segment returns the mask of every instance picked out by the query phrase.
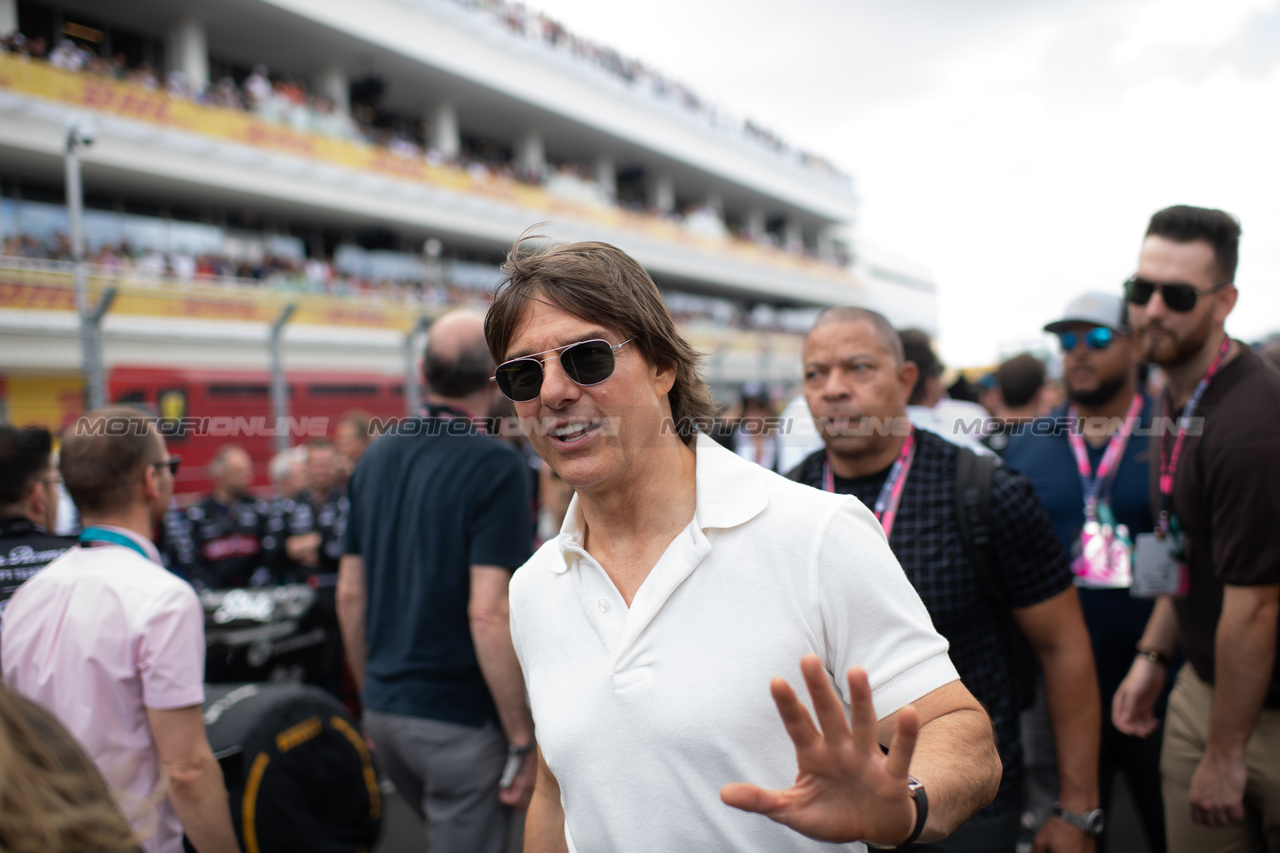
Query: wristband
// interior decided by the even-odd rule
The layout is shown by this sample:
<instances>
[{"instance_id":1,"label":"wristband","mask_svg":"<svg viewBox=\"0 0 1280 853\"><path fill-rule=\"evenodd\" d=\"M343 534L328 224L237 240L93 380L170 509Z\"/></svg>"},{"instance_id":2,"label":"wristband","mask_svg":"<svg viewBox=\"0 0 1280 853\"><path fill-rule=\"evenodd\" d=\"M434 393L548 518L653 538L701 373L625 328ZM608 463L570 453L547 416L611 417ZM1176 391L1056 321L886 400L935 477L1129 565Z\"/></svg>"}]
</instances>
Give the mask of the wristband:
<instances>
[{"instance_id":1,"label":"wristband","mask_svg":"<svg viewBox=\"0 0 1280 853\"><path fill-rule=\"evenodd\" d=\"M1171 656L1157 649L1144 648L1141 644L1137 644L1136 651L1138 656L1144 657L1157 666L1165 667L1169 666L1172 662Z\"/></svg>"},{"instance_id":2,"label":"wristband","mask_svg":"<svg viewBox=\"0 0 1280 853\"><path fill-rule=\"evenodd\" d=\"M522 758L534 751L536 748L536 741L530 741L529 743L521 746L513 743L509 743L508 748L508 755L512 757Z\"/></svg>"}]
</instances>

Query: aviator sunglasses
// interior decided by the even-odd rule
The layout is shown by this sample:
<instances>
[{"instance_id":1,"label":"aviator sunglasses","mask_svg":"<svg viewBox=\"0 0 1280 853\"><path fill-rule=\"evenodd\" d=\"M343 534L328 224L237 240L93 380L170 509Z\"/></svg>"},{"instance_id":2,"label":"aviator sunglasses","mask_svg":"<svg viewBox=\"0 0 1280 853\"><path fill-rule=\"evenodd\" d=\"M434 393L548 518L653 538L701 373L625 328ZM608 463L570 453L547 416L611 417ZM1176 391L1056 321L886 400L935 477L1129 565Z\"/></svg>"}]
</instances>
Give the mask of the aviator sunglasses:
<instances>
[{"instance_id":1,"label":"aviator sunglasses","mask_svg":"<svg viewBox=\"0 0 1280 853\"><path fill-rule=\"evenodd\" d=\"M1110 346L1114 338L1113 332L1110 328L1102 327L1095 327L1082 335L1078 332L1068 331L1056 333L1064 353L1073 351L1082 339L1089 350L1102 350Z\"/></svg>"},{"instance_id":2,"label":"aviator sunglasses","mask_svg":"<svg viewBox=\"0 0 1280 853\"><path fill-rule=\"evenodd\" d=\"M527 402L539 396L544 375L543 361L536 357L558 358L566 375L579 386L587 387L602 383L612 375L615 365L615 352L633 340L629 339L615 346L604 340L588 340L510 360L499 365L490 381L496 381L501 392L513 402ZM559 356L547 355L559 351Z\"/></svg>"},{"instance_id":3,"label":"aviator sunglasses","mask_svg":"<svg viewBox=\"0 0 1280 853\"><path fill-rule=\"evenodd\" d=\"M1171 311L1183 313L1191 311L1200 297L1215 293L1228 286L1229 282L1216 285L1206 290L1198 290L1191 284L1160 284L1135 276L1124 282L1125 299L1129 302L1138 305L1146 305L1157 290L1165 304Z\"/></svg>"}]
</instances>

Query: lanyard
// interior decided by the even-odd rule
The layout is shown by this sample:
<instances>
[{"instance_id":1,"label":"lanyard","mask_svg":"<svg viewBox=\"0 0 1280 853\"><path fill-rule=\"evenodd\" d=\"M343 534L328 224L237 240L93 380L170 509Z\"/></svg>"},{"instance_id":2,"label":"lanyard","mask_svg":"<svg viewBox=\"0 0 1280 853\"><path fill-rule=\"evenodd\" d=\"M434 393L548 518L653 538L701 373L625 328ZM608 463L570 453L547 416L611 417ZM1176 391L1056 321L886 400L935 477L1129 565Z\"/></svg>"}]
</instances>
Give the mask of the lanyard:
<instances>
[{"instance_id":1,"label":"lanyard","mask_svg":"<svg viewBox=\"0 0 1280 853\"><path fill-rule=\"evenodd\" d=\"M1111 484L1124 453L1136 420L1140 415L1144 401L1140 393L1135 395L1122 426L1111 438L1095 473L1091 469L1088 452L1079 430L1074 427L1068 431L1068 441L1075 457L1083 491L1086 519L1095 519L1098 504L1107 500ZM1067 413L1072 425L1079 423L1078 409L1072 404Z\"/></svg>"},{"instance_id":2,"label":"lanyard","mask_svg":"<svg viewBox=\"0 0 1280 853\"><path fill-rule=\"evenodd\" d=\"M1177 435L1171 452L1167 452L1166 435L1162 430L1160 444L1160 468L1159 487L1161 498L1160 533L1168 534L1170 526L1170 516L1173 506L1173 492L1175 475L1185 441L1187 424L1221 365L1230 347L1230 336L1225 336L1217 355L1193 391L1180 416ZM1162 413L1166 422L1170 415L1171 403L1167 389L1162 400Z\"/></svg>"},{"instance_id":3,"label":"lanyard","mask_svg":"<svg viewBox=\"0 0 1280 853\"><path fill-rule=\"evenodd\" d=\"M85 528L80 535L79 540L82 546L91 547L102 544L108 544L122 546L134 551L150 561L152 558L143 547L129 537L117 532L99 527L91 526Z\"/></svg>"},{"instance_id":4,"label":"lanyard","mask_svg":"<svg viewBox=\"0 0 1280 853\"><path fill-rule=\"evenodd\" d=\"M912 428L903 444L902 450L893 465L875 503L873 511L876 518L881 524L887 540L890 535L914 455L914 428ZM829 456L824 456L823 471L823 489L834 493L834 476L830 465Z\"/></svg>"}]
</instances>

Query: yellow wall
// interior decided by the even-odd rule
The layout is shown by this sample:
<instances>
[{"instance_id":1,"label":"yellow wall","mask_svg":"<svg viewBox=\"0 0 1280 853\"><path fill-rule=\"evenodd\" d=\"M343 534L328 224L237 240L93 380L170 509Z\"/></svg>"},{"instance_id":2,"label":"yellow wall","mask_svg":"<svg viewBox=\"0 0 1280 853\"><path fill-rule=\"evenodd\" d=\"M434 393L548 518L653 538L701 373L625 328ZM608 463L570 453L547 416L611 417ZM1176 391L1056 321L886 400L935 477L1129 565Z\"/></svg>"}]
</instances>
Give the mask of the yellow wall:
<instances>
[{"instance_id":1,"label":"yellow wall","mask_svg":"<svg viewBox=\"0 0 1280 853\"><path fill-rule=\"evenodd\" d=\"M84 382L78 375L68 374L63 375L15 376L11 374L0 378L0 401L6 421L21 426L39 425L58 433L83 411Z\"/></svg>"}]
</instances>

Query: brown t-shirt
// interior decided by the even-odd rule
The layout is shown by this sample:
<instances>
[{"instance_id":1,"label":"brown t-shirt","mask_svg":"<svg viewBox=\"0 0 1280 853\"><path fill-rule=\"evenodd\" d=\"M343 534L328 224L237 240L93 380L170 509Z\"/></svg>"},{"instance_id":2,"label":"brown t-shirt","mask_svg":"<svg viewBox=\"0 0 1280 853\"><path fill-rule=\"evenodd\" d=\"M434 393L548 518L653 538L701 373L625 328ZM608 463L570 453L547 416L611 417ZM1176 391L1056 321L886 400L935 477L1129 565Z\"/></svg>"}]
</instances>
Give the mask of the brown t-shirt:
<instances>
[{"instance_id":1,"label":"brown t-shirt","mask_svg":"<svg viewBox=\"0 0 1280 853\"><path fill-rule=\"evenodd\" d=\"M1280 373L1242 344L1240 354L1218 371L1192 417L1204 417L1201 435L1188 433L1175 477L1174 507L1180 528L1186 533L1190 580L1190 594L1175 601L1183 650L1199 676L1207 682L1214 682L1215 638L1223 600L1223 585L1244 586L1280 584L1280 435ZM1266 704L1280 708L1280 634ZM1153 494L1158 503L1158 464L1152 464ZM1172 449L1173 435L1165 440Z\"/></svg>"}]
</instances>

